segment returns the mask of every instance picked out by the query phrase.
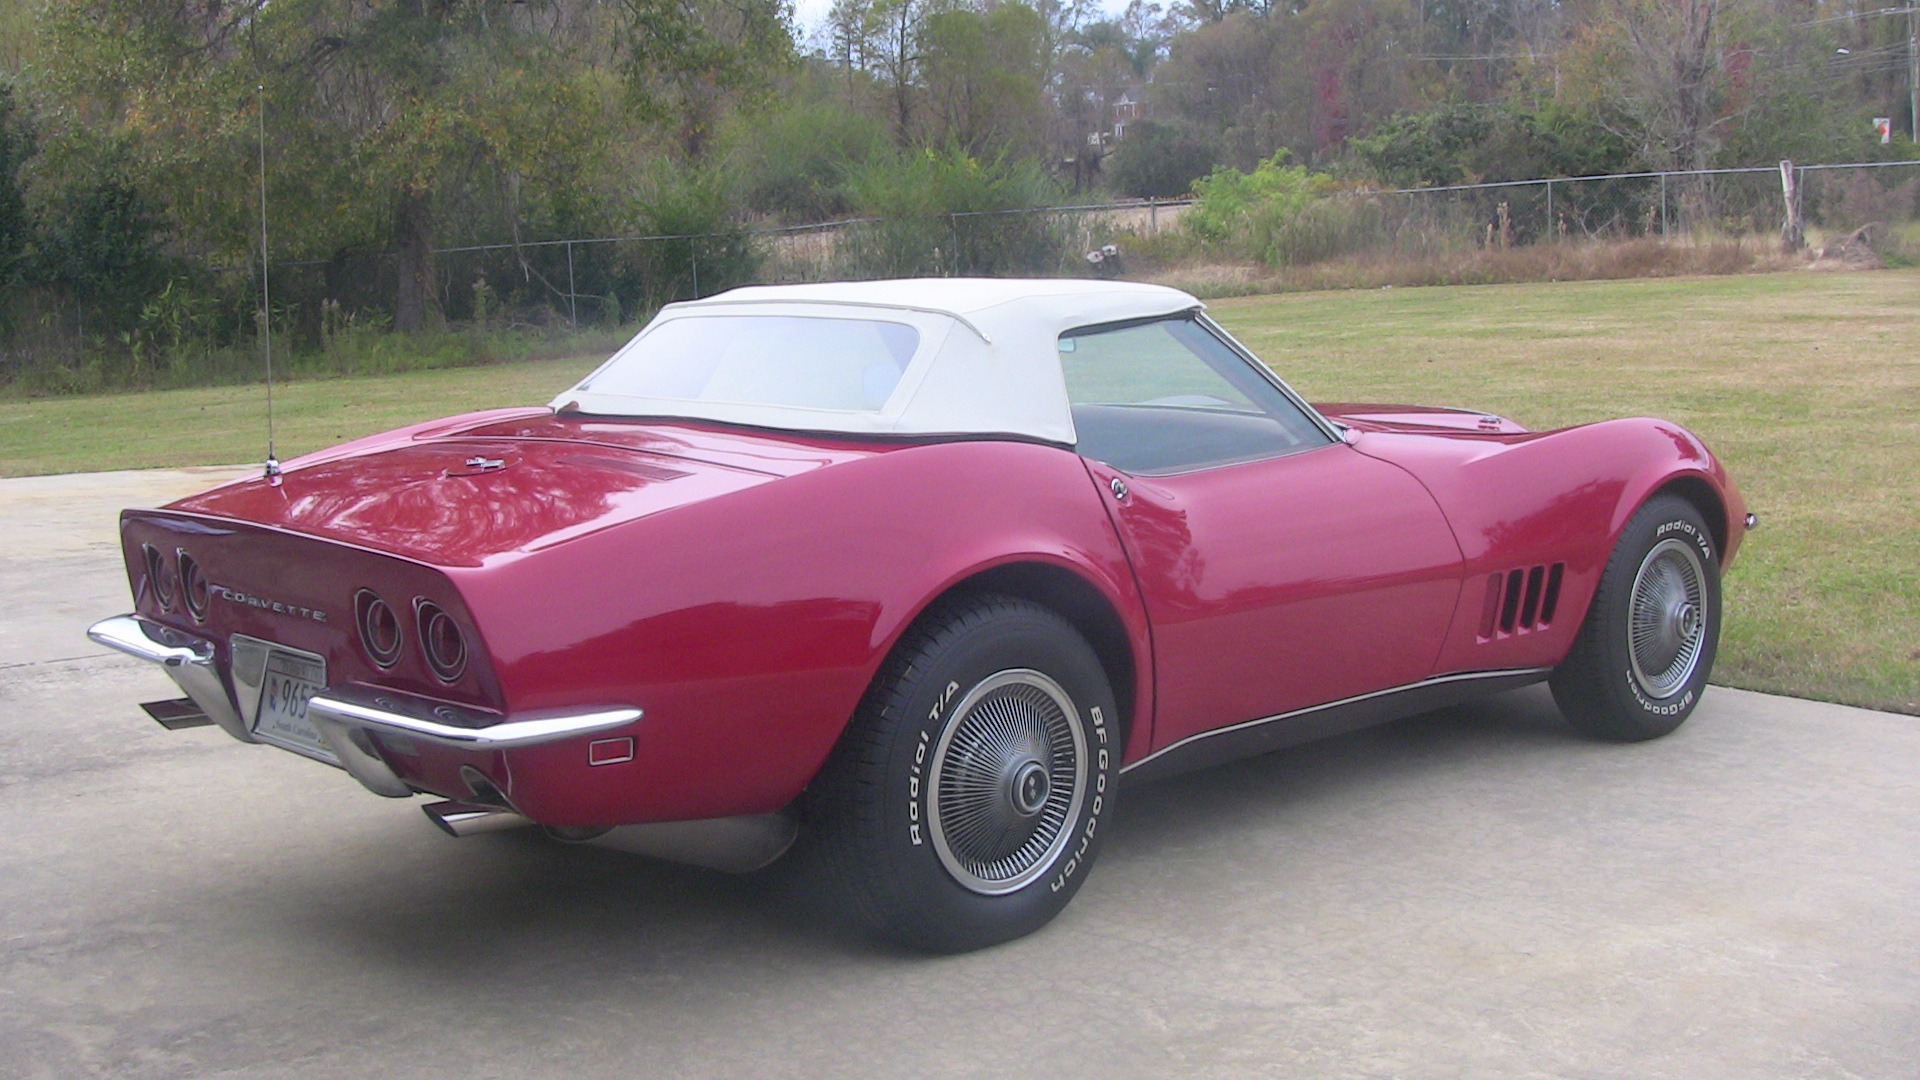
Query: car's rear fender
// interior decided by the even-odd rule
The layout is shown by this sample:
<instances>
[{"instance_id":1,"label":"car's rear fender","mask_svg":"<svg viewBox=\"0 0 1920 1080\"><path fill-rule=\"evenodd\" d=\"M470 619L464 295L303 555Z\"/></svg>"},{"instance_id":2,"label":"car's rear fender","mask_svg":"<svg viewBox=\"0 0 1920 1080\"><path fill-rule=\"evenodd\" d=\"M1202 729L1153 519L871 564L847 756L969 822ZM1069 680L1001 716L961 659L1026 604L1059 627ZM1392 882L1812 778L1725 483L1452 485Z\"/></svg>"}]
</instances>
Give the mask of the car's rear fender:
<instances>
[{"instance_id":1,"label":"car's rear fender","mask_svg":"<svg viewBox=\"0 0 1920 1080\"><path fill-rule=\"evenodd\" d=\"M915 445L852 459L593 533L536 553L497 560L461 574L461 589L489 644L505 698L514 712L612 703L643 708L631 761L591 767L585 747L565 743L507 751L505 774L489 777L526 815L547 824L584 826L764 813L795 799L824 762L887 654L915 619L947 591L983 581L1020 582L1016 565L1044 566L1075 575L1111 604L1135 649L1133 697L1146 702L1146 624L1123 552L1078 456L1058 447L1005 440L973 440Z\"/></svg>"}]
</instances>

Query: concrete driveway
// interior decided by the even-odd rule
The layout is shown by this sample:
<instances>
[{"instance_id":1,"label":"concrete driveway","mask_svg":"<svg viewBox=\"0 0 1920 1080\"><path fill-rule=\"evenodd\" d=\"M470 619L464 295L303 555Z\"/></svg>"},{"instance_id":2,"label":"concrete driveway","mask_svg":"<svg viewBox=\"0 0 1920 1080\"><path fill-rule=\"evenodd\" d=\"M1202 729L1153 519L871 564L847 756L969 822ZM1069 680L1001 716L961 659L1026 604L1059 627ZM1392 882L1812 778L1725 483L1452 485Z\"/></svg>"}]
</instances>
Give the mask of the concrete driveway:
<instances>
[{"instance_id":1,"label":"concrete driveway","mask_svg":"<svg viewBox=\"0 0 1920 1080\"><path fill-rule=\"evenodd\" d=\"M409 805L370 796L341 773L207 729L165 733L135 703L176 694L164 676L87 643L86 622L129 606L114 542L114 512L204 487L232 470L1 480L0 487L0 1068L2 1077L809 1077L813 1076L1864 1077L1920 1077L1920 728L1912 719L1716 688L1676 736L1637 747L1598 745L1572 736L1538 689L1127 792L1099 869L1061 920L1035 937L966 957L931 959L891 952L848 932L799 870L738 879L510 834L449 840Z\"/></svg>"}]
</instances>

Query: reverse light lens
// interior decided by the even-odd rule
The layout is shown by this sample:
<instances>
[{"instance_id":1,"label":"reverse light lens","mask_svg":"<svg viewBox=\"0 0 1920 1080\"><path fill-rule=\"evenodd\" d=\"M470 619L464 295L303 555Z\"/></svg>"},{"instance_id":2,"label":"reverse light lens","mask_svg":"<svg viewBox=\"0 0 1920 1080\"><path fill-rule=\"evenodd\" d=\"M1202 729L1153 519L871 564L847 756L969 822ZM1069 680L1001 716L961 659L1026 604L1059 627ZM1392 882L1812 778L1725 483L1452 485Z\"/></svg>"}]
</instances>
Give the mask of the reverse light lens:
<instances>
[{"instance_id":1,"label":"reverse light lens","mask_svg":"<svg viewBox=\"0 0 1920 1080\"><path fill-rule=\"evenodd\" d=\"M151 545L142 545L150 585L161 608L165 611L172 611L177 597L176 581L173 569L167 564L163 555Z\"/></svg>"},{"instance_id":2,"label":"reverse light lens","mask_svg":"<svg viewBox=\"0 0 1920 1080\"><path fill-rule=\"evenodd\" d=\"M362 589L355 595L356 622L362 646L370 658L381 668L390 668L398 660L404 641L401 623L391 606L370 590Z\"/></svg>"},{"instance_id":3,"label":"reverse light lens","mask_svg":"<svg viewBox=\"0 0 1920 1080\"><path fill-rule=\"evenodd\" d=\"M467 650L463 635L457 623L442 609L430 601L418 601L417 610L422 649L430 666L438 678L449 683L458 679L464 671L467 660Z\"/></svg>"},{"instance_id":4,"label":"reverse light lens","mask_svg":"<svg viewBox=\"0 0 1920 1080\"><path fill-rule=\"evenodd\" d=\"M210 593L208 583L196 560L182 549L176 552L181 591L187 610L197 622L204 622L207 618Z\"/></svg>"}]
</instances>

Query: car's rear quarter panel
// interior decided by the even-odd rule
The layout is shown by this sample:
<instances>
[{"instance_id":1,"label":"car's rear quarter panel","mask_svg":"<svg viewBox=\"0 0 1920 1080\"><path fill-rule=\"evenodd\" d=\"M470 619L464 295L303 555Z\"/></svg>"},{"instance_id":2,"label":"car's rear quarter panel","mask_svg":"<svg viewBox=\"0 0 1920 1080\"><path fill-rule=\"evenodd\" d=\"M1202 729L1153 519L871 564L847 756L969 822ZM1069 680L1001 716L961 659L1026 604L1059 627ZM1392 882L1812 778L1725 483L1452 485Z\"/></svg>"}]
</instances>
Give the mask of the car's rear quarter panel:
<instances>
[{"instance_id":1,"label":"car's rear quarter panel","mask_svg":"<svg viewBox=\"0 0 1920 1080\"><path fill-rule=\"evenodd\" d=\"M644 708L633 762L589 768L583 747L563 744L510 752L513 772L544 777L536 791L509 777L496 778L529 816L556 825L714 817L771 811L791 802L819 770L891 647L930 601L973 574L1011 562L1042 562L1078 573L1110 599L1141 658L1135 695L1143 715L1151 714L1146 625L1123 553L1080 458L1059 448L1005 441L968 441L904 447L823 468L584 536L542 552L505 559L457 578L490 649L504 695L516 711L616 702Z\"/></svg>"}]
</instances>

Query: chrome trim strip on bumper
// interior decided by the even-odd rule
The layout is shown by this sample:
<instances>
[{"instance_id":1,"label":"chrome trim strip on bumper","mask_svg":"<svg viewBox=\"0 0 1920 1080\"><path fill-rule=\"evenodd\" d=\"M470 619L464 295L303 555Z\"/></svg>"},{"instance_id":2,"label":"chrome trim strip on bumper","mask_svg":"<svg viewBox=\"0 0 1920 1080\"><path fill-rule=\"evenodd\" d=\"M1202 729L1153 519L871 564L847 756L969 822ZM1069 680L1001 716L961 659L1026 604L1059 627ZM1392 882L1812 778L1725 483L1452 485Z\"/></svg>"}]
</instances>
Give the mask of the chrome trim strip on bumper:
<instances>
[{"instance_id":1,"label":"chrome trim strip on bumper","mask_svg":"<svg viewBox=\"0 0 1920 1080\"><path fill-rule=\"evenodd\" d=\"M378 795L405 798L416 792L391 769L370 736L376 734L402 742L414 739L467 750L490 751L538 745L627 726L642 719L643 711L633 707L613 707L574 712L543 712L502 719L496 714L396 692L356 685L327 689L309 699L306 715L338 761L332 761ZM257 743L217 667L215 642L131 613L100 621L87 631L91 640L161 666L208 717L239 742ZM293 750L320 761L327 759L310 751Z\"/></svg>"},{"instance_id":2,"label":"chrome trim strip on bumper","mask_svg":"<svg viewBox=\"0 0 1920 1080\"><path fill-rule=\"evenodd\" d=\"M615 707L585 711L533 714L491 723L493 714L357 685L328 689L312 697L307 704L309 719L404 736L457 748L486 751L531 746L601 732L635 723L645 715L639 708Z\"/></svg>"},{"instance_id":3,"label":"chrome trim strip on bumper","mask_svg":"<svg viewBox=\"0 0 1920 1080\"><path fill-rule=\"evenodd\" d=\"M211 640L178 630L133 613L104 619L90 627L87 635L95 642L161 666L206 716L235 739L249 743L255 742L215 665L215 645Z\"/></svg>"},{"instance_id":4,"label":"chrome trim strip on bumper","mask_svg":"<svg viewBox=\"0 0 1920 1080\"><path fill-rule=\"evenodd\" d=\"M90 639L142 659L169 667L188 665L212 665L215 649L212 641L182 632L137 615L129 614L102 620L89 628L87 634Z\"/></svg>"}]
</instances>

